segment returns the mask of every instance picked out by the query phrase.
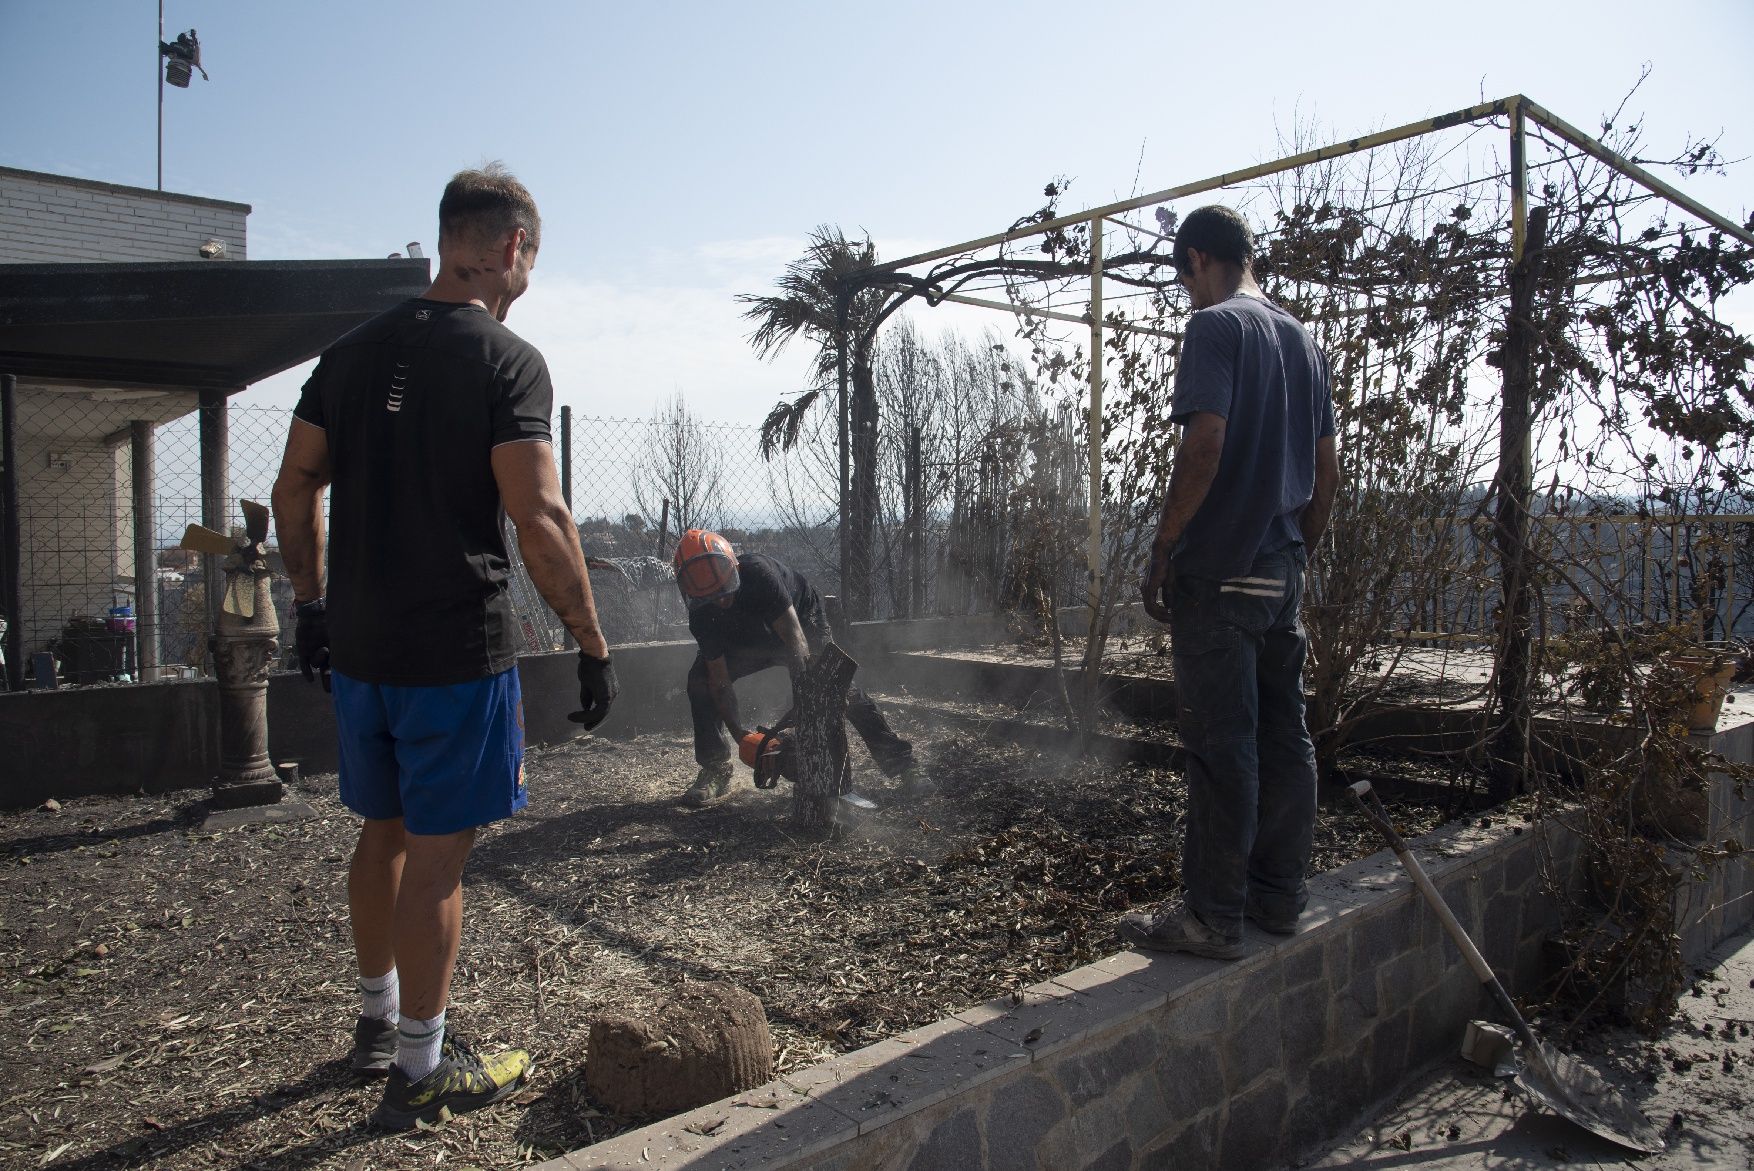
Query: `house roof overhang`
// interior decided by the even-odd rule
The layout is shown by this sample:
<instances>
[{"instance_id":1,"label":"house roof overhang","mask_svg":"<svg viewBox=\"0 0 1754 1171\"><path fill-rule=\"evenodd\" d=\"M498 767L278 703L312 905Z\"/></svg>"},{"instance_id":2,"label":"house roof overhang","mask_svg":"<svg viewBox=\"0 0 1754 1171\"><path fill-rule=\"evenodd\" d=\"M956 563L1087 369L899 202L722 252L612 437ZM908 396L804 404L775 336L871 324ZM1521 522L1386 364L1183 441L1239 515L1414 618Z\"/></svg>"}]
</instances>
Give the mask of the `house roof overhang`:
<instances>
[{"instance_id":1,"label":"house roof overhang","mask_svg":"<svg viewBox=\"0 0 1754 1171\"><path fill-rule=\"evenodd\" d=\"M409 297L420 295L430 283L428 259L29 264L0 265L0 374L16 374L21 382L92 387L210 389L234 392L313 357L352 328Z\"/></svg>"}]
</instances>

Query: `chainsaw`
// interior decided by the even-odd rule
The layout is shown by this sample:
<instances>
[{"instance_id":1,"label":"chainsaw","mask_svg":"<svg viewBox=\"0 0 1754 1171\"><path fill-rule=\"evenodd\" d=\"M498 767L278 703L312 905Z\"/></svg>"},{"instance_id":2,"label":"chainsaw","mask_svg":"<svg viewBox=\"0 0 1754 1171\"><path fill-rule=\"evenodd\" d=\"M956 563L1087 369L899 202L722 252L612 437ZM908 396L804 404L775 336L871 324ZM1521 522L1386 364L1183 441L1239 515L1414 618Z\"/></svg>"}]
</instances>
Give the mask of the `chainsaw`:
<instances>
[{"instance_id":1,"label":"chainsaw","mask_svg":"<svg viewBox=\"0 0 1754 1171\"><path fill-rule=\"evenodd\" d=\"M774 789L782 777L791 781L796 770L796 753L791 734L786 729L792 718L789 712L772 728L759 727L754 731L746 733L739 743L739 758L753 770L755 787L762 789Z\"/></svg>"}]
</instances>

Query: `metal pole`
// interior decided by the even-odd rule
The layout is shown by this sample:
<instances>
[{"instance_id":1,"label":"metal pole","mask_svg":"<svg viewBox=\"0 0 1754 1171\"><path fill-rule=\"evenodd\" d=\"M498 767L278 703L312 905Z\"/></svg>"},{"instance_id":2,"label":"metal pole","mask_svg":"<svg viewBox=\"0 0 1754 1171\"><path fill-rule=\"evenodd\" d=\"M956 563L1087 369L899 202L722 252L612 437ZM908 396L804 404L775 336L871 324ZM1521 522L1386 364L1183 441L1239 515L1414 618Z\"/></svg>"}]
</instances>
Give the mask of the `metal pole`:
<instances>
[{"instance_id":1,"label":"metal pole","mask_svg":"<svg viewBox=\"0 0 1754 1171\"><path fill-rule=\"evenodd\" d=\"M836 293L837 403L839 480L838 557L837 574L839 578L837 592L844 597L848 594L847 576L850 559L849 498L850 494L850 465L848 399L848 321L850 313L850 292L843 286Z\"/></svg>"},{"instance_id":2,"label":"metal pole","mask_svg":"<svg viewBox=\"0 0 1754 1171\"><path fill-rule=\"evenodd\" d=\"M572 487L571 428L572 415L570 406L562 405L560 412L561 446L560 454L562 495L571 514L573 501Z\"/></svg>"},{"instance_id":3,"label":"metal pole","mask_svg":"<svg viewBox=\"0 0 1754 1171\"><path fill-rule=\"evenodd\" d=\"M144 682L157 678L159 638L155 542L154 487L155 471L152 450L153 423L137 420L130 423L130 466L134 520L133 553L135 568L135 617L137 652L137 679Z\"/></svg>"},{"instance_id":4,"label":"metal pole","mask_svg":"<svg viewBox=\"0 0 1754 1171\"><path fill-rule=\"evenodd\" d=\"M4 576L0 581L0 603L7 621L5 640L6 685L8 690L20 691L24 685L22 591L19 481L16 457L17 380L15 374L0 375L0 496L4 499L0 513L0 558L3 562Z\"/></svg>"},{"instance_id":5,"label":"metal pole","mask_svg":"<svg viewBox=\"0 0 1754 1171\"><path fill-rule=\"evenodd\" d=\"M1522 101L1519 97L1512 100L1510 115L1510 175L1512 210L1512 240L1511 261L1513 265L1521 262L1526 243L1527 219L1527 185L1525 115Z\"/></svg>"},{"instance_id":6,"label":"metal pole","mask_svg":"<svg viewBox=\"0 0 1754 1171\"><path fill-rule=\"evenodd\" d=\"M164 68L162 49L164 30L163 0L159 0L158 27L158 43L155 47L155 70L158 80L157 179L157 190L163 191L162 157L163 137L163 112Z\"/></svg>"},{"instance_id":7,"label":"metal pole","mask_svg":"<svg viewBox=\"0 0 1754 1171\"><path fill-rule=\"evenodd\" d=\"M1526 107L1530 119L1651 191L1746 244L1754 244L1754 231L1712 210L1580 130L1561 119L1525 96L1518 96L1518 111Z\"/></svg>"},{"instance_id":8,"label":"metal pole","mask_svg":"<svg viewBox=\"0 0 1754 1171\"><path fill-rule=\"evenodd\" d=\"M199 394L199 450L202 504L202 524L223 534L232 530L228 514L228 405L226 391L217 389L204 389ZM225 587L220 566L221 558L212 554L203 554L203 571L206 628L204 634L211 635L217 628Z\"/></svg>"},{"instance_id":9,"label":"metal pole","mask_svg":"<svg viewBox=\"0 0 1754 1171\"><path fill-rule=\"evenodd\" d=\"M1509 114L1512 99L1507 98L1475 106L1307 151L1262 164L1032 224L974 240L937 249L873 266L872 271L892 271L1014 240L1039 235L1066 226L1109 217L1290 170L1491 117ZM1535 106L1532 115L1544 123L1545 112Z\"/></svg>"},{"instance_id":10,"label":"metal pole","mask_svg":"<svg viewBox=\"0 0 1754 1171\"><path fill-rule=\"evenodd\" d=\"M1093 640L1101 605L1102 581L1102 400L1103 378L1102 265L1103 234L1102 219L1090 222L1090 281L1089 456L1089 503L1087 565L1089 584L1088 600L1092 611L1090 628Z\"/></svg>"}]
</instances>

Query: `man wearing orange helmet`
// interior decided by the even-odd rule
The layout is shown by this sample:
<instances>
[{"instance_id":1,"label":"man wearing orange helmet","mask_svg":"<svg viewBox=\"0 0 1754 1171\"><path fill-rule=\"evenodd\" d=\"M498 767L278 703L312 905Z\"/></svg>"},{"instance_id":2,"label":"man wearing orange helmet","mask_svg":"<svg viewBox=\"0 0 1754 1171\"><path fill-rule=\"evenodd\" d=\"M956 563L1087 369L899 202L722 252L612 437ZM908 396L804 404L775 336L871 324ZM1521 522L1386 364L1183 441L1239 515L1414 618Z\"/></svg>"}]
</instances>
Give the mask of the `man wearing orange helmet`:
<instances>
[{"instance_id":1,"label":"man wearing orange helmet","mask_svg":"<svg viewBox=\"0 0 1754 1171\"><path fill-rule=\"evenodd\" d=\"M686 679L700 773L682 799L685 804L703 807L728 797L734 772L731 748L723 736L726 729L739 742L747 733L739 714L733 681L771 666L785 665L795 679L830 636L821 596L799 572L764 554L736 554L728 541L717 533L692 528L685 533L673 557L677 583L690 611L690 630L701 649ZM885 775L900 778L905 793L918 794L924 789L909 742L898 737L871 699L856 685L849 690L847 716Z\"/></svg>"}]
</instances>

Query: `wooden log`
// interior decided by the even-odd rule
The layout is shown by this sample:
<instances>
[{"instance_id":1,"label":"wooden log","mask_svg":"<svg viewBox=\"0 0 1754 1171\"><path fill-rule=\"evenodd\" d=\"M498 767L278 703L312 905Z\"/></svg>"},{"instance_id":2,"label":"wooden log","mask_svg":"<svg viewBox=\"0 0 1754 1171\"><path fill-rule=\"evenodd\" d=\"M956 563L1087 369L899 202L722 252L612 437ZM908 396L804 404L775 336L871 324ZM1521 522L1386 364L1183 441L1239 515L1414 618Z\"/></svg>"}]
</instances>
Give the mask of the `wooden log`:
<instances>
[{"instance_id":1,"label":"wooden log","mask_svg":"<svg viewBox=\"0 0 1754 1171\"><path fill-rule=\"evenodd\" d=\"M858 664L831 640L815 656L795 684L795 693L797 774L793 784L793 819L802 831L828 833L835 825L835 807L840 794L850 789L850 766L845 725L846 699Z\"/></svg>"},{"instance_id":2,"label":"wooden log","mask_svg":"<svg viewBox=\"0 0 1754 1171\"><path fill-rule=\"evenodd\" d=\"M772 1042L763 1006L753 994L727 983L709 982L685 985L644 1016L608 1016L591 1024L585 1062L586 1089L597 1102L621 1114L668 1116L759 1086L773 1078Z\"/></svg>"}]
</instances>

